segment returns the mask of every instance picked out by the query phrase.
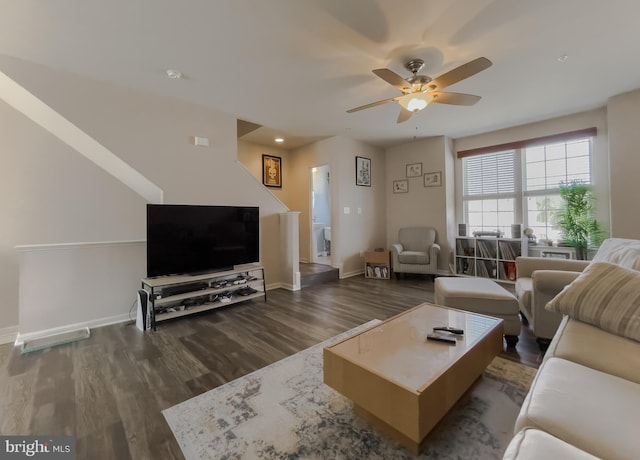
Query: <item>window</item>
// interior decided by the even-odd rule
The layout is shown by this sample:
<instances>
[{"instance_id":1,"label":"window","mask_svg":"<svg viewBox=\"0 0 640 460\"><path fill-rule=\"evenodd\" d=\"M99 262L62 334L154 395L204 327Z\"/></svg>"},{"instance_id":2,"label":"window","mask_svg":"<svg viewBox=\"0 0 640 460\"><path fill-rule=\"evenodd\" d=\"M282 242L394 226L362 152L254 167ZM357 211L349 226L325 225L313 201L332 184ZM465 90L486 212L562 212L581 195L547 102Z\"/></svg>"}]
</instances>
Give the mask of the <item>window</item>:
<instances>
[{"instance_id":1,"label":"window","mask_svg":"<svg viewBox=\"0 0 640 460\"><path fill-rule=\"evenodd\" d=\"M591 135L532 146L523 145L507 150L462 157L463 195L463 216L471 232L480 231L500 231L511 237L510 224L522 222L524 227L531 227L538 238L558 240L561 234L556 228L556 214L562 203L559 192L561 184L576 180L586 184L592 184L591 167Z\"/></svg>"},{"instance_id":2,"label":"window","mask_svg":"<svg viewBox=\"0 0 640 460\"><path fill-rule=\"evenodd\" d=\"M515 202L516 196L515 173L515 151L508 151L468 157L463 160L464 194L465 220L472 231L487 231L504 230L515 222Z\"/></svg>"},{"instance_id":3,"label":"window","mask_svg":"<svg viewBox=\"0 0 640 460\"><path fill-rule=\"evenodd\" d=\"M573 141L540 146L523 149L524 179L524 188L523 193L525 200L524 206L527 213L524 221L527 226L532 228L539 238L556 240L560 239L560 232L556 227L556 213L562 205L560 194L560 186L575 180L587 184L591 184L591 144L590 139L581 139Z\"/></svg>"}]
</instances>

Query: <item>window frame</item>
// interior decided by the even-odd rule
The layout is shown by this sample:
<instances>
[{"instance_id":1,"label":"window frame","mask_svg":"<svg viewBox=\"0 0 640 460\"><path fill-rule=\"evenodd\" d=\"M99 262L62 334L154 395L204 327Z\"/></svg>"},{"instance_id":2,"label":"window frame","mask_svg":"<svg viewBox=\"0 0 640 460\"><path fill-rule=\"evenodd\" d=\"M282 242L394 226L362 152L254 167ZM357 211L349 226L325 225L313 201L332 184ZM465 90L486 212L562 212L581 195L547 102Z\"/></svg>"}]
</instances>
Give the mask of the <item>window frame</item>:
<instances>
[{"instance_id":1,"label":"window frame","mask_svg":"<svg viewBox=\"0 0 640 460\"><path fill-rule=\"evenodd\" d=\"M533 147L547 147L559 144L564 144L564 161L567 162L567 145L576 141L587 141L588 145L589 185L594 187L595 170L594 172L595 158L594 150L595 136L594 129L571 132L565 139L558 136L548 136L543 138L546 142L520 143L502 144L501 146L511 147L504 150L512 150L514 154L514 192L482 195L466 195L465 160L470 156L500 153L501 151L494 148L476 149L457 153L460 160L460 185L459 189L460 205L459 222L467 224L468 231L473 231L469 222L469 202L475 200L482 200L514 198L514 223L522 223L523 228L530 226L529 215L531 211L528 206L528 199L534 197L554 196L560 194L560 187L531 190L526 190L525 183L527 178L526 171L526 149ZM547 215L544 226L548 235L550 226ZM510 236L506 226L499 230ZM534 224L534 228L542 226ZM550 160L544 159L545 164ZM518 148L512 148L516 144ZM490 230L486 228L482 230Z\"/></svg>"}]
</instances>

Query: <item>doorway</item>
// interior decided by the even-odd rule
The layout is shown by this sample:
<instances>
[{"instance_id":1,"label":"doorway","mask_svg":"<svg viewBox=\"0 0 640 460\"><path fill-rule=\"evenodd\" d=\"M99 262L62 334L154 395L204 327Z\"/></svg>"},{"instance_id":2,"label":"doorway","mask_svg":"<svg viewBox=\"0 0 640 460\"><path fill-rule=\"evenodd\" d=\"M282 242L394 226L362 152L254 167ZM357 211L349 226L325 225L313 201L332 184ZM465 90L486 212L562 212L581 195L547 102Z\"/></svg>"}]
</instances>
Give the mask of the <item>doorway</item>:
<instances>
[{"instance_id":1,"label":"doorway","mask_svg":"<svg viewBox=\"0 0 640 460\"><path fill-rule=\"evenodd\" d=\"M332 242L331 221L331 203L330 170L329 165L322 165L311 168L311 216L310 249L311 252L309 260L315 263L331 265L331 246Z\"/></svg>"}]
</instances>

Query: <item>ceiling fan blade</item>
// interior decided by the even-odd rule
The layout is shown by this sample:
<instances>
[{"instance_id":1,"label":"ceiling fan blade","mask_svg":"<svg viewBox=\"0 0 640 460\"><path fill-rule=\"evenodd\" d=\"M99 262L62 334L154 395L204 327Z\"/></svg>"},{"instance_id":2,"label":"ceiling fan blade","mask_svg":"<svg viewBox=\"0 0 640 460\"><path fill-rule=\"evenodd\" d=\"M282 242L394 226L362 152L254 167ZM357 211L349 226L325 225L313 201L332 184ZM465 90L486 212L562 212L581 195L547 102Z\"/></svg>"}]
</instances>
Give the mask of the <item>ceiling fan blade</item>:
<instances>
[{"instance_id":1,"label":"ceiling fan blade","mask_svg":"<svg viewBox=\"0 0 640 460\"><path fill-rule=\"evenodd\" d=\"M397 123L401 123L407 121L413 114L414 113L402 107L398 117L397 122Z\"/></svg>"},{"instance_id":2,"label":"ceiling fan blade","mask_svg":"<svg viewBox=\"0 0 640 460\"><path fill-rule=\"evenodd\" d=\"M388 69L384 68L382 69L376 69L371 71L376 75L391 85L402 91L405 88L410 88L411 86L408 81L407 81L399 75Z\"/></svg>"},{"instance_id":3,"label":"ceiling fan blade","mask_svg":"<svg viewBox=\"0 0 640 460\"><path fill-rule=\"evenodd\" d=\"M472 76L486 69L492 65L491 61L484 57L481 57L460 66L442 75L431 81L428 85L431 89L439 90Z\"/></svg>"},{"instance_id":4,"label":"ceiling fan blade","mask_svg":"<svg viewBox=\"0 0 640 460\"><path fill-rule=\"evenodd\" d=\"M433 102L447 104L468 106L473 105L478 102L481 98L480 96L460 93L444 92L433 92Z\"/></svg>"},{"instance_id":5,"label":"ceiling fan blade","mask_svg":"<svg viewBox=\"0 0 640 460\"><path fill-rule=\"evenodd\" d=\"M397 97L393 97L395 98L391 98L383 100L378 101L361 106L351 109L347 110L347 113L351 113L373 107L387 103L395 101L399 98Z\"/></svg>"}]
</instances>

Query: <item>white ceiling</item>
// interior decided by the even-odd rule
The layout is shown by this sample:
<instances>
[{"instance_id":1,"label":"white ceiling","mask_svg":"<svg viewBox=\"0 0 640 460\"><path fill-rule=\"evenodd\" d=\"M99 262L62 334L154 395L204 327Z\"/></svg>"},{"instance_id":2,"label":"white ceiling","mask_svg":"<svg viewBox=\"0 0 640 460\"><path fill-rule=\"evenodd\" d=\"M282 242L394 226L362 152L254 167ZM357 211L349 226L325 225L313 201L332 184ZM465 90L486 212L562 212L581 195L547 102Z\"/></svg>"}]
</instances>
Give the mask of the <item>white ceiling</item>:
<instances>
[{"instance_id":1,"label":"white ceiling","mask_svg":"<svg viewBox=\"0 0 640 460\"><path fill-rule=\"evenodd\" d=\"M327 136L344 135L384 147L434 135L459 137L604 106L608 97L640 87L640 0L179 0L0 0L0 54L16 57L69 72L211 106L248 121L269 127L265 135L268 143L275 132L296 140L282 145L285 149ZM392 103L347 115L348 108L399 95L398 91L371 73L372 69L386 67L405 77L410 75L402 65L410 58L423 58L427 64L421 73L434 77L482 55L493 61L493 67L446 89L484 97L473 108L434 104L402 124L395 123L400 107ZM180 70L187 78L172 81L163 73L170 68ZM252 132L254 142L259 137L260 130ZM569 56L563 63L556 59L563 55Z\"/></svg>"}]
</instances>

